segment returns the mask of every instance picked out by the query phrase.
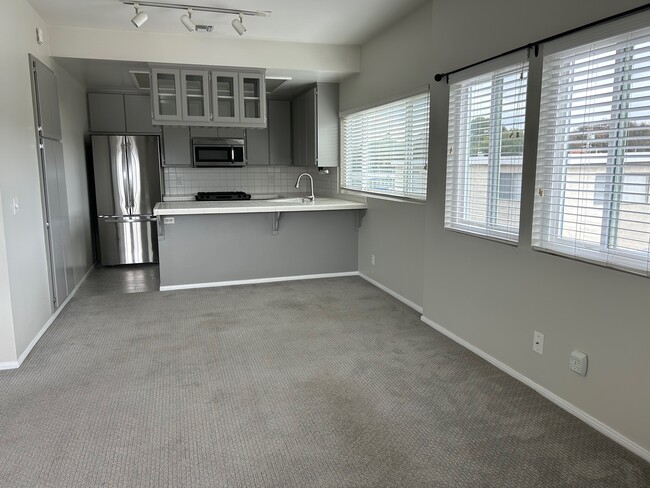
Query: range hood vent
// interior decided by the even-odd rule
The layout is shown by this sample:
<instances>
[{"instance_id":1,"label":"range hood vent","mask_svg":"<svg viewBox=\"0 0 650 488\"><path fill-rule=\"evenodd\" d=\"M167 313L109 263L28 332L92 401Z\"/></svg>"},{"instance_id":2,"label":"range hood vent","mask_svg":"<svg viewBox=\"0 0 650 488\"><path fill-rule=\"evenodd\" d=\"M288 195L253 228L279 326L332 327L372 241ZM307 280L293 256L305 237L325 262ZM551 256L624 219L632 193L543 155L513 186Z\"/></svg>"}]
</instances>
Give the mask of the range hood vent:
<instances>
[{"instance_id":1,"label":"range hood vent","mask_svg":"<svg viewBox=\"0 0 650 488\"><path fill-rule=\"evenodd\" d=\"M150 75L148 71L137 71L131 70L133 71L129 71L130 74L135 86L141 90L150 90L151 86Z\"/></svg>"}]
</instances>

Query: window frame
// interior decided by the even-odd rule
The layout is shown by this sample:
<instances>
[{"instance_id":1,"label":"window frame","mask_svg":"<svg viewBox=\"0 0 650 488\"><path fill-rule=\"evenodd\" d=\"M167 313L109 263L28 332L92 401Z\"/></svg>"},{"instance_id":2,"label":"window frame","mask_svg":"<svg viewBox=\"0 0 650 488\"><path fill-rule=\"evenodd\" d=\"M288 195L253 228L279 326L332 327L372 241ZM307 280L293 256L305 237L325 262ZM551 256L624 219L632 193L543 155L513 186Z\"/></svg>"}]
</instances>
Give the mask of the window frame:
<instances>
[{"instance_id":1,"label":"window frame","mask_svg":"<svg viewBox=\"0 0 650 488\"><path fill-rule=\"evenodd\" d=\"M561 152L561 156L543 163L541 156L537 154L536 199L548 198L548 202L535 203L532 248L539 251L552 253L602 266L650 276L650 262L647 251L621 248L617 246L618 221L622 212L621 204L650 204L650 198L646 192L645 202L623 202L626 176L644 176L646 180L646 189L650 188L650 173L624 172L630 163L624 160L630 156L621 145L631 127L623 125L628 120L625 109L619 108L628 99L624 97L631 91L632 80L627 77L635 61L629 54L634 51L628 47L614 51L614 66L623 65L623 71L612 73L611 113L617 113L616 119L604 119L608 123L615 122L616 129L603 129L616 134L608 136L608 144L603 152L605 173L596 174L592 199L593 205L603 207L600 229L600 239L598 243L583 239L562 237L566 196L570 153L570 130L554 134L556 139L554 152ZM554 114L565 112L564 118L570 116L573 99L571 95L578 82L575 86L570 84L562 93L556 88L548 91L562 97L563 102L556 102L552 109ZM562 187L557 193L547 197L541 187L549 181L540 182L540 167L553 174L550 181L554 187L558 183ZM585 48L591 43L583 43L577 46L566 47L544 57L543 62L547 63L547 58ZM638 29L598 38L591 42L597 43L624 36ZM588 59L592 51L585 50L582 57L574 53L569 55L575 60ZM568 61L565 68L572 76L575 72ZM540 101L540 118L545 109L544 104ZM545 97L543 74L542 79L542 101ZM538 141L538 151L544 139L540 134ZM537 227L544 229L540 235L536 236ZM647 44L647 40L634 45ZM598 189L604 185L604 192ZM563 72L563 77L571 76ZM645 268L639 265L645 262ZM597 197L602 194L602 201ZM563 143L566 147L559 149Z\"/></svg>"},{"instance_id":2,"label":"window frame","mask_svg":"<svg viewBox=\"0 0 650 488\"><path fill-rule=\"evenodd\" d=\"M526 54L519 53L514 56L507 57L496 67L486 66L479 72L468 70L468 74L464 80L459 80L458 83L470 79L489 78L490 88L490 104L497 102L497 110L490 109L489 117L498 119L489 121L488 129L490 132L488 141L486 221L484 226L466 217L471 210L468 200L471 194L466 175L468 168L474 164L471 160L471 149L467 156L467 161L460 163L459 156L453 153L457 147L469 148L470 128L471 121L466 110L462 110L462 117L456 117L452 112L452 107L450 102L449 113L448 140L445 206L445 230L454 231L504 243L509 245L518 246L520 235L521 211L521 183L519 187L519 199L508 198L507 201L519 202L519 218L515 235L510 227L498 223L498 206L500 190L501 174L509 174L500 170L504 158L509 156L502 154L503 127L500 115L503 108L498 102L502 97L504 81L518 70L526 73L526 82L523 91L523 132L525 132L528 91L528 77L530 66ZM523 183L523 166L525 145L522 137L522 152L517 163L522 169L522 185ZM463 217L451 214L452 208L456 210L462 208L465 213ZM450 172L450 165L453 165L454 176L453 187L449 184ZM458 89L466 90L476 87L474 85ZM451 136L457 136L453 142Z\"/></svg>"},{"instance_id":3,"label":"window frame","mask_svg":"<svg viewBox=\"0 0 650 488\"><path fill-rule=\"evenodd\" d=\"M339 193L383 199L409 203L424 204L427 200L428 175L430 134L429 126L430 122L431 104L430 86L426 85L415 90L381 100L371 104L344 111L339 114L340 152L340 163L338 183ZM344 123L346 118L357 116L414 98L422 97L426 97L427 104L426 123L426 147L423 174L418 175L424 182L423 193L407 192L374 191L369 189L347 186L344 177L346 176L345 137ZM405 115L405 144L408 144L409 124L413 124L414 118ZM413 163L408 170L412 172L418 171ZM386 178L380 181L388 181L394 178ZM391 164L390 169L394 171L395 166ZM370 152L367 148L363 148L365 153ZM362 165L367 164L362 161ZM369 162L367 166L372 166Z\"/></svg>"}]
</instances>

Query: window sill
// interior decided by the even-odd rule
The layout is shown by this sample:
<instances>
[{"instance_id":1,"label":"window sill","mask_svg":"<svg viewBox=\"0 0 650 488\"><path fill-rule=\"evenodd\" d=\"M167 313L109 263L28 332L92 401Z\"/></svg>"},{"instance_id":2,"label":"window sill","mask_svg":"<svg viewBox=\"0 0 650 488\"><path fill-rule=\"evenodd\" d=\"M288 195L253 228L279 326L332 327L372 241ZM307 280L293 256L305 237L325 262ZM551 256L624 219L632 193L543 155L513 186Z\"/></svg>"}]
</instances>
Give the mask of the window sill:
<instances>
[{"instance_id":1,"label":"window sill","mask_svg":"<svg viewBox=\"0 0 650 488\"><path fill-rule=\"evenodd\" d=\"M418 205L426 205L428 201L401 197L378 194L353 190L349 190L341 188L338 192L343 195L347 195L353 197L359 197L365 199L371 198L401 203L406 203Z\"/></svg>"},{"instance_id":2,"label":"window sill","mask_svg":"<svg viewBox=\"0 0 650 488\"><path fill-rule=\"evenodd\" d=\"M470 236L504 244L514 247L518 247L519 243L518 240L513 240L504 236L501 232L493 230L492 229L491 234L486 234L483 229L479 229L471 226L464 226L457 224L453 224L453 227L445 225L444 230L450 231Z\"/></svg>"}]
</instances>

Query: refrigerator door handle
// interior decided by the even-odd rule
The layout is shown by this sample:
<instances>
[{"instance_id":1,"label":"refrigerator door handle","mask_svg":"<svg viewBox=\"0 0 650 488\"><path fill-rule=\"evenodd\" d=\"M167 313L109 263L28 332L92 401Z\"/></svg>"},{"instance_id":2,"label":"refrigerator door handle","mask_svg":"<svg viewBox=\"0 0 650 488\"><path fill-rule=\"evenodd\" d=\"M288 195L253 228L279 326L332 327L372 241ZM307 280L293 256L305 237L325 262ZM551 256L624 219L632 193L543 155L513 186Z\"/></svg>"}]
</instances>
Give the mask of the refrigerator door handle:
<instances>
[{"instance_id":1,"label":"refrigerator door handle","mask_svg":"<svg viewBox=\"0 0 650 488\"><path fill-rule=\"evenodd\" d=\"M132 152L133 145L128 135L126 138L126 163L129 186L128 199L129 197L128 206L132 214L135 206L134 185L133 158L134 156Z\"/></svg>"},{"instance_id":2,"label":"refrigerator door handle","mask_svg":"<svg viewBox=\"0 0 650 488\"><path fill-rule=\"evenodd\" d=\"M121 145L122 150L121 159L121 172L122 184L124 191L123 195L124 201L125 211L130 214L132 205L131 200L131 182L129 166L128 161L129 160L128 153L128 140L124 136Z\"/></svg>"}]
</instances>

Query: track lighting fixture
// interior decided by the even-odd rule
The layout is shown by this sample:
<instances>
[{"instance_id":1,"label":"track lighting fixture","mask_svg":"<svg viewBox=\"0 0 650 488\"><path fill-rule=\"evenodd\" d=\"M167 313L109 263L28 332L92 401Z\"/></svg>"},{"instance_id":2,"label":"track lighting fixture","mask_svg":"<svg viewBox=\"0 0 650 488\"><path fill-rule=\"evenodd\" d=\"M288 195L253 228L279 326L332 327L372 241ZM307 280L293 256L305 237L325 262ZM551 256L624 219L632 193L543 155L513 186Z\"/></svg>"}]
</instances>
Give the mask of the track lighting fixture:
<instances>
[{"instance_id":1,"label":"track lighting fixture","mask_svg":"<svg viewBox=\"0 0 650 488\"><path fill-rule=\"evenodd\" d=\"M136 15L131 19L131 21L136 28L140 28L148 19L148 14L145 12L140 12L138 3L135 3L134 6Z\"/></svg>"},{"instance_id":2,"label":"track lighting fixture","mask_svg":"<svg viewBox=\"0 0 650 488\"><path fill-rule=\"evenodd\" d=\"M238 18L233 19L232 24L232 25L235 30L240 36L244 34L246 32L246 28L243 24L243 20L241 15L240 13Z\"/></svg>"},{"instance_id":3,"label":"track lighting fixture","mask_svg":"<svg viewBox=\"0 0 650 488\"><path fill-rule=\"evenodd\" d=\"M191 18L192 14L192 9L188 9L186 14L182 15L180 18L181 23L185 26L188 31L192 32L196 30L196 25L192 20Z\"/></svg>"},{"instance_id":4,"label":"track lighting fixture","mask_svg":"<svg viewBox=\"0 0 650 488\"><path fill-rule=\"evenodd\" d=\"M144 0L140 1L123 0L123 4L128 5L134 5L136 14L131 21L138 28L142 26L148 19L148 14L139 10L140 6L159 8L186 10L188 14L183 14L180 19L181 23L189 32L199 31L212 32L212 25L197 25L192 19L192 11L196 11L234 15L238 16L231 23L232 27L241 37L247 30L243 23L243 16L268 16L272 13L269 11L258 11L206 6L179 4Z\"/></svg>"}]
</instances>

